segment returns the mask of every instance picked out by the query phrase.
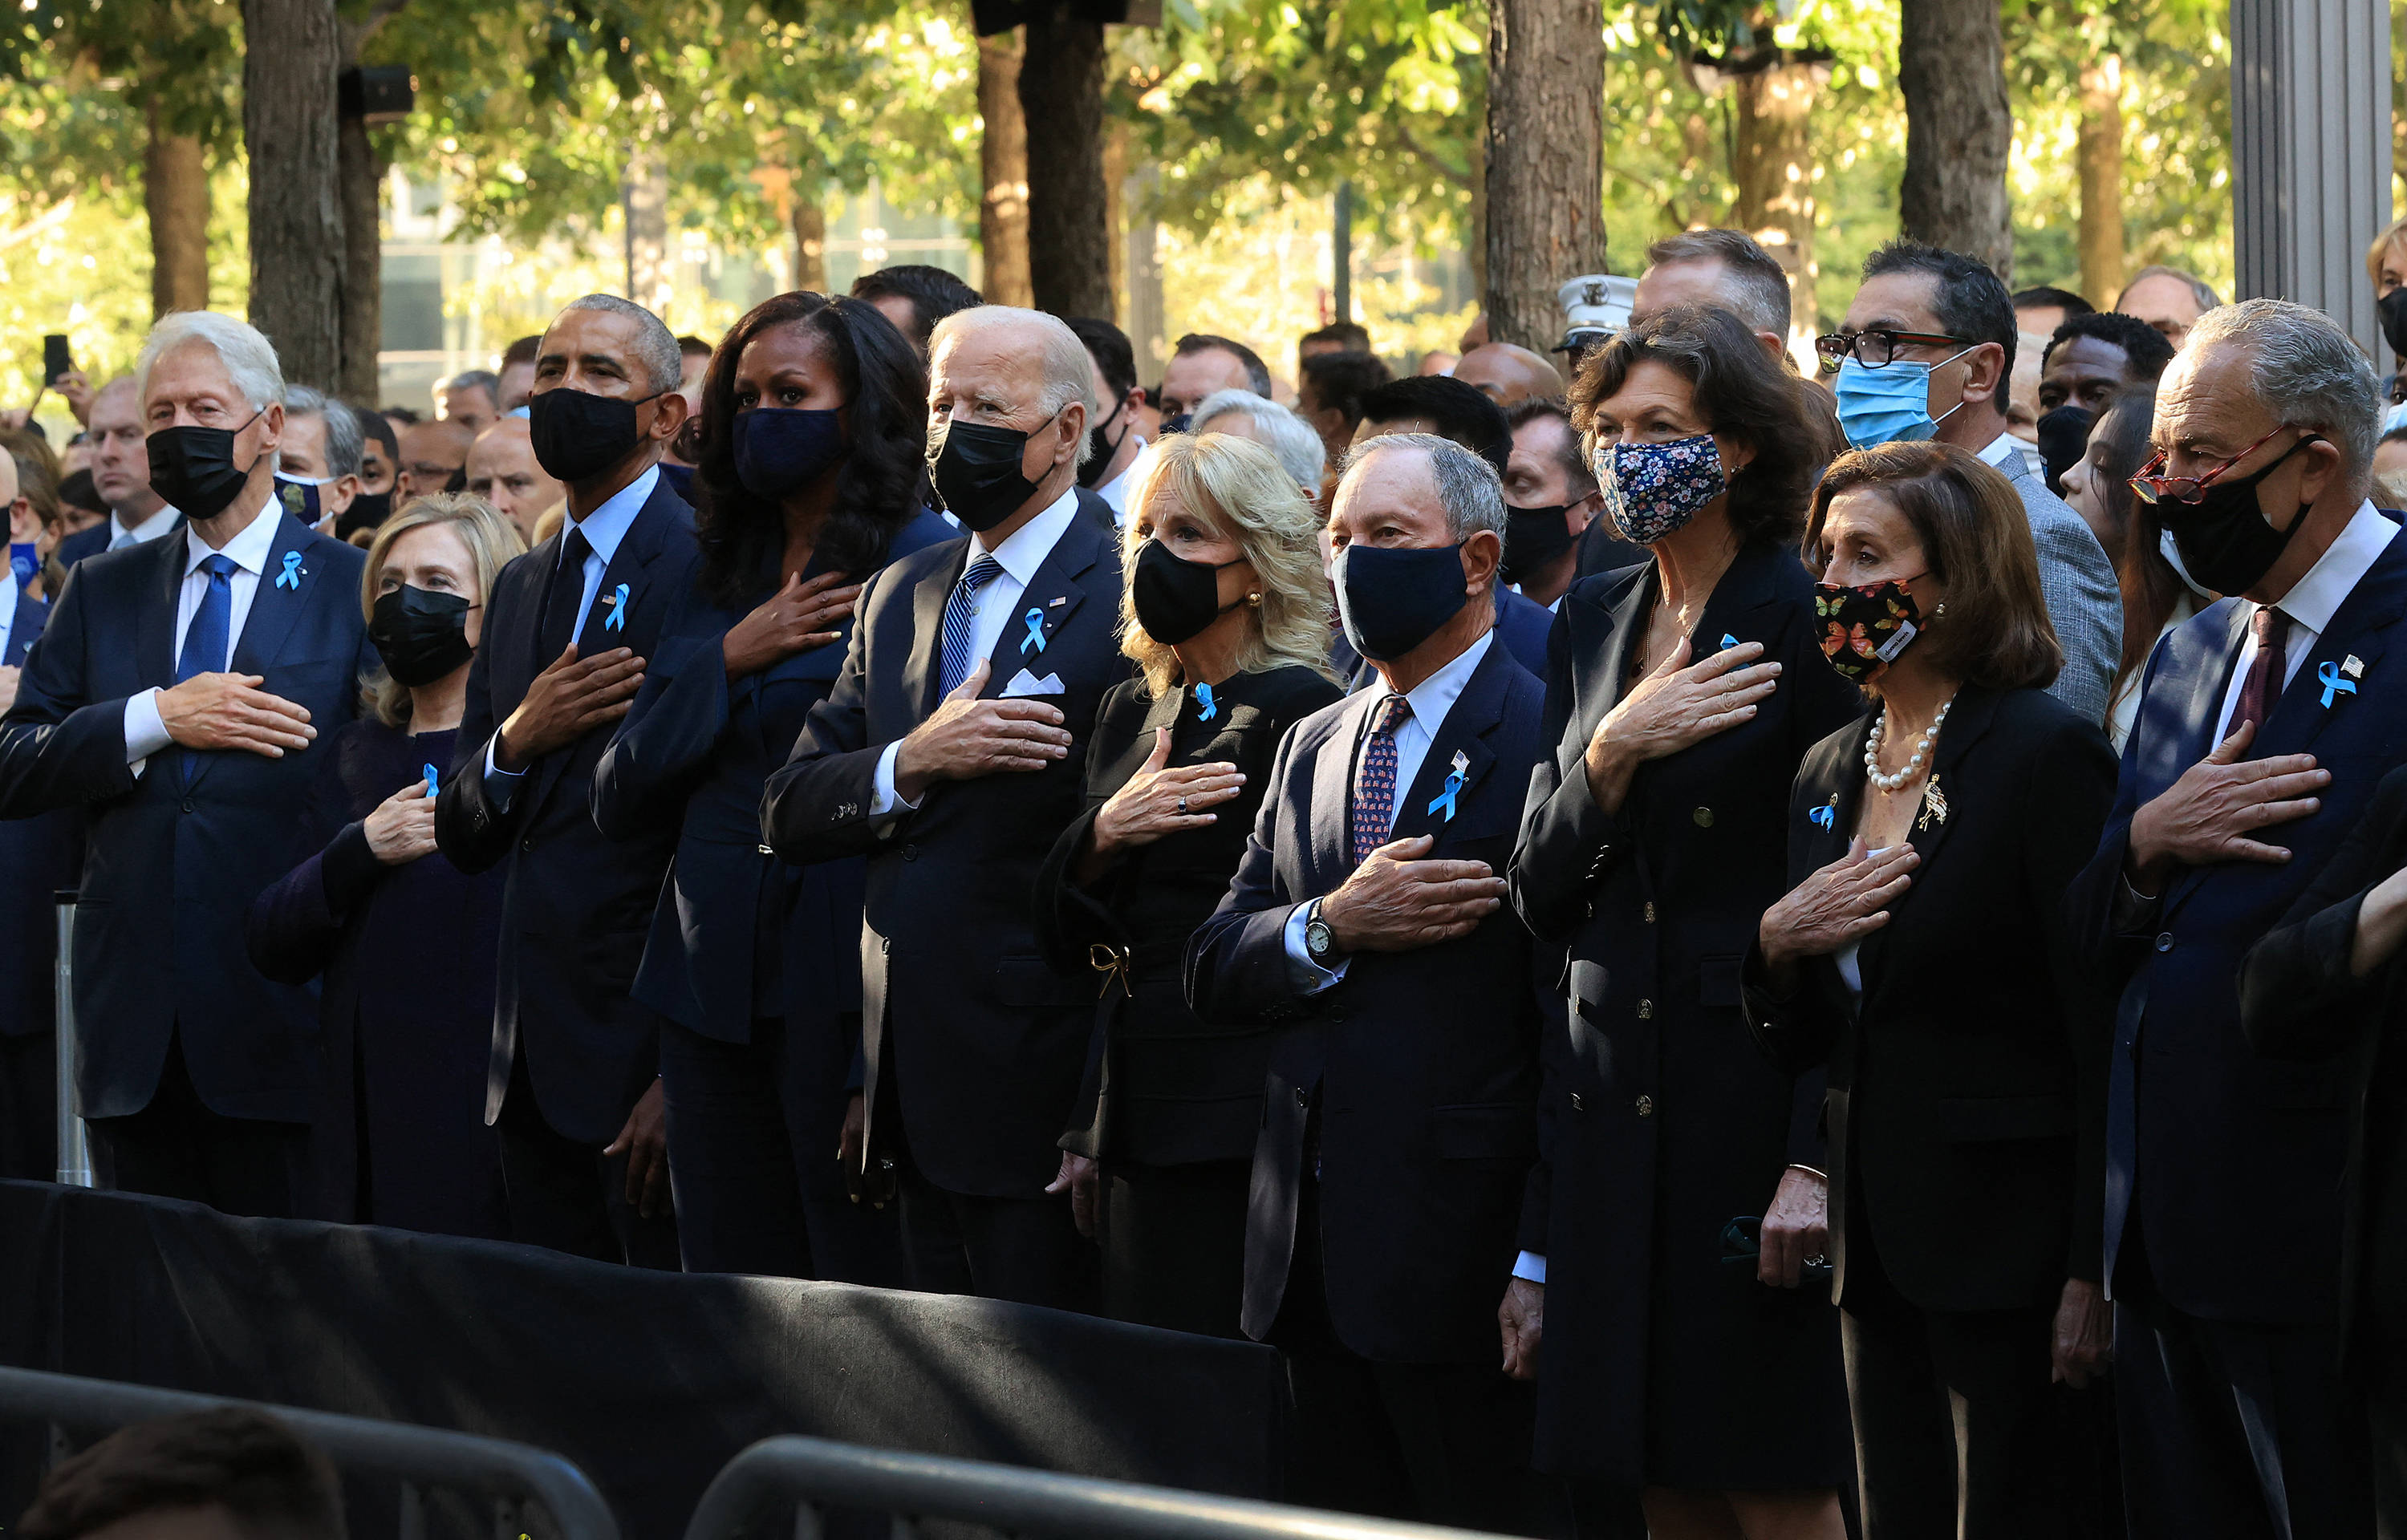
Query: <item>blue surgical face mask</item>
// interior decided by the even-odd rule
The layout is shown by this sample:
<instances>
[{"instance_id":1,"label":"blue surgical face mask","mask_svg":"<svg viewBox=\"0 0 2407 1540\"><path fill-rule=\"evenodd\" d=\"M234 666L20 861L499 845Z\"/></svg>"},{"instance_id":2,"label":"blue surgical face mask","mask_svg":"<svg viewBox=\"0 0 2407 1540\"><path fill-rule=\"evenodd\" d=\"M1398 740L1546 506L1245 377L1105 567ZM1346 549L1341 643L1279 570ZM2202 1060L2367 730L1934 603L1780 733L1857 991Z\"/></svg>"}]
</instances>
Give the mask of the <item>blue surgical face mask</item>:
<instances>
[{"instance_id":1,"label":"blue surgical face mask","mask_svg":"<svg viewBox=\"0 0 2407 1540\"><path fill-rule=\"evenodd\" d=\"M1961 402L1935 420L1929 415L1930 381L1935 369L1955 361L1973 350L1969 347L1937 364L1899 360L1878 368L1868 367L1853 356L1844 360L1834 386L1839 419L1850 445L1861 450L1887 443L1928 440L1935 434L1937 424L1961 407Z\"/></svg>"}]
</instances>

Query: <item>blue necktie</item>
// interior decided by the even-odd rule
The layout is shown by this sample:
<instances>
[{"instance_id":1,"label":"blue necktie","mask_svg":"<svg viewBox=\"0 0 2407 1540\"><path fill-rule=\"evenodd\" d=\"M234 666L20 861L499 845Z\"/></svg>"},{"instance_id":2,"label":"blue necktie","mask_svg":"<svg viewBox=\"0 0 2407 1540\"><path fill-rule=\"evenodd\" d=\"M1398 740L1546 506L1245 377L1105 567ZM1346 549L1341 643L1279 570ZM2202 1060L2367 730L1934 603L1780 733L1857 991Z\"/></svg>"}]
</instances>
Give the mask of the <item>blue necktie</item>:
<instances>
[{"instance_id":1,"label":"blue necktie","mask_svg":"<svg viewBox=\"0 0 2407 1540\"><path fill-rule=\"evenodd\" d=\"M1001 574L1003 570L990 555L981 554L969 564L948 600L943 621L940 696L949 696L971 672L976 660L973 657L976 597L986 585Z\"/></svg>"},{"instance_id":2,"label":"blue necktie","mask_svg":"<svg viewBox=\"0 0 2407 1540\"><path fill-rule=\"evenodd\" d=\"M180 685L202 673L223 671L227 667L231 616L231 576L238 570L236 562L221 554L211 554L200 565L208 581L187 631L175 671L175 683ZM182 751L179 761L185 781L190 782L198 755L190 749Z\"/></svg>"}]
</instances>

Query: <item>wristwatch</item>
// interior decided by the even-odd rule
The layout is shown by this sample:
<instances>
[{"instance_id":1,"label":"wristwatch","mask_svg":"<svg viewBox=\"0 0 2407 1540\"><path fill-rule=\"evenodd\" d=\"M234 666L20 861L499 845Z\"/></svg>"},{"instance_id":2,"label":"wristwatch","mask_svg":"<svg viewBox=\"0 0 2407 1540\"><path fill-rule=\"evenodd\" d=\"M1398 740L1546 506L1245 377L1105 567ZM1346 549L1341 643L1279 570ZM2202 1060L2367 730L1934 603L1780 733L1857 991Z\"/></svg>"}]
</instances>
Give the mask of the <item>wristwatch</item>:
<instances>
[{"instance_id":1,"label":"wristwatch","mask_svg":"<svg viewBox=\"0 0 2407 1540\"><path fill-rule=\"evenodd\" d=\"M1307 954L1314 963L1325 967L1335 957L1337 950L1331 928L1320 916L1322 899L1315 897L1307 908L1303 935Z\"/></svg>"}]
</instances>

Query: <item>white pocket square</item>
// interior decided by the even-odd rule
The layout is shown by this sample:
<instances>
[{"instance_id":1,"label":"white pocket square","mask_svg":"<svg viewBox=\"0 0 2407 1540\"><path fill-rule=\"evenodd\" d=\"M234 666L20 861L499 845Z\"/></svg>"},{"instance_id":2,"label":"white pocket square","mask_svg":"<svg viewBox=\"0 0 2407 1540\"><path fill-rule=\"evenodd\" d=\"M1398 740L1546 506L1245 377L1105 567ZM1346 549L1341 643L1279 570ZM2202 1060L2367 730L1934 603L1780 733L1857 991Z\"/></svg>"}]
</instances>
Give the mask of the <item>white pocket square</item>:
<instances>
[{"instance_id":1,"label":"white pocket square","mask_svg":"<svg viewBox=\"0 0 2407 1540\"><path fill-rule=\"evenodd\" d=\"M1067 693L1058 673L1050 673L1041 679L1035 677L1024 667L1007 684L998 699Z\"/></svg>"}]
</instances>

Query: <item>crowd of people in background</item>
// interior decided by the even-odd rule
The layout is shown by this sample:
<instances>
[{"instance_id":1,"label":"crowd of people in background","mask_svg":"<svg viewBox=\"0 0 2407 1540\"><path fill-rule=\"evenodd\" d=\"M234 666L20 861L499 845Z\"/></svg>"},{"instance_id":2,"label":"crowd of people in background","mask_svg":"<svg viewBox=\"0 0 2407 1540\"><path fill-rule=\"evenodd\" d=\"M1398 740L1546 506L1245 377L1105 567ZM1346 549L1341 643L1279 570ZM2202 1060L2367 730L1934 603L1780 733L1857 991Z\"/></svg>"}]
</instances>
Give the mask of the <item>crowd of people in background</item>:
<instances>
[{"instance_id":1,"label":"crowd of people in background","mask_svg":"<svg viewBox=\"0 0 2407 1540\"><path fill-rule=\"evenodd\" d=\"M12 544L0 634L0 1176L52 1175L52 893L73 889L74 1085L101 1184L224 1209L508 1239L610 1263L971 1293L1276 1346L1294 1398L1288 1496L1311 1505L1517 1533L1688 1537L2351 1536L2407 1526L2407 1053L2392 1038L2406 925L2407 704L2387 643L2406 615L2407 392L2323 314L2146 268L2106 308L1910 240L1884 246L1801 372L1788 275L1745 233L1697 230L1657 243L1637 280L1573 277L1551 354L1471 335L1398 372L1346 320L1299 339L1290 383L1237 339L1183 335L1154 370L1112 322L990 305L950 273L905 266L762 303L711 346L620 297L589 295L415 412L290 385L257 330L206 311L164 318L123 378L53 380L81 430L60 454L21 419L0 461ZM2407 220L2370 254L2386 338L2407 358Z\"/></svg>"}]
</instances>

